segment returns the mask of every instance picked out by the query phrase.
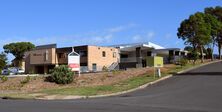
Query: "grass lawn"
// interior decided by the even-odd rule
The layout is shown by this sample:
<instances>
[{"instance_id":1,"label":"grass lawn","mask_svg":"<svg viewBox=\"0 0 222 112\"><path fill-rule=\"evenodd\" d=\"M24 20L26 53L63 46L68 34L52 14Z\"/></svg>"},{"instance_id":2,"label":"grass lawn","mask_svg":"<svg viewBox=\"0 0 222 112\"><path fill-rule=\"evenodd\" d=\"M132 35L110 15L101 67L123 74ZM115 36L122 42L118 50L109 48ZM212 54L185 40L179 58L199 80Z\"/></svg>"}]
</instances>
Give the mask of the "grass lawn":
<instances>
[{"instance_id":1,"label":"grass lawn","mask_svg":"<svg viewBox=\"0 0 222 112\"><path fill-rule=\"evenodd\" d=\"M152 74L154 73L148 73L141 76L131 78L126 80L112 85L108 85L91 87L82 87L74 88L76 87L71 88L67 88L49 89L45 89L39 92L41 93L51 95L55 94L62 95L74 95L85 96L100 95L114 93L129 90L140 86L145 84L156 80L160 78L162 78L160 77L156 77L154 78ZM172 74L174 74L180 71L191 68L195 66L198 66L202 64L200 63L198 63L194 65L192 64L187 64L186 66L182 66L182 67L179 65L176 66L166 73L162 74L162 77L163 77Z\"/></svg>"},{"instance_id":2,"label":"grass lawn","mask_svg":"<svg viewBox=\"0 0 222 112\"><path fill-rule=\"evenodd\" d=\"M127 90L132 89L147 83L153 81L160 78L155 78L146 74L145 75L137 77L131 78L129 79L116 84L110 85L99 86L91 87L87 87L71 88L53 89L46 89L42 91L41 92L41 93L52 94L69 95L78 95L89 96L103 94L113 93Z\"/></svg>"}]
</instances>

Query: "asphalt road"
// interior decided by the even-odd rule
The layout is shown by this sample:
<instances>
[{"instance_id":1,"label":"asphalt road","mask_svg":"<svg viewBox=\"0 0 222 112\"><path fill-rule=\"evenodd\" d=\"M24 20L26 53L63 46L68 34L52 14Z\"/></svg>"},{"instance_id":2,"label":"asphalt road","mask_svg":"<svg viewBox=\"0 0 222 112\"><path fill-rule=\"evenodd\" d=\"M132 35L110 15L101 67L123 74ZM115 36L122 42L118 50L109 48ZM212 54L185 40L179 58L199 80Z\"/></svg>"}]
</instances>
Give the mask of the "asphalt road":
<instances>
[{"instance_id":1,"label":"asphalt road","mask_svg":"<svg viewBox=\"0 0 222 112\"><path fill-rule=\"evenodd\" d=\"M185 74L181 75L174 76L171 78L161 82L148 87L148 88L134 92L119 96L104 98L91 99L79 100L59 100L55 101L27 100L0 100L0 112L222 112L222 61L217 63L211 64L191 71Z\"/></svg>"}]
</instances>

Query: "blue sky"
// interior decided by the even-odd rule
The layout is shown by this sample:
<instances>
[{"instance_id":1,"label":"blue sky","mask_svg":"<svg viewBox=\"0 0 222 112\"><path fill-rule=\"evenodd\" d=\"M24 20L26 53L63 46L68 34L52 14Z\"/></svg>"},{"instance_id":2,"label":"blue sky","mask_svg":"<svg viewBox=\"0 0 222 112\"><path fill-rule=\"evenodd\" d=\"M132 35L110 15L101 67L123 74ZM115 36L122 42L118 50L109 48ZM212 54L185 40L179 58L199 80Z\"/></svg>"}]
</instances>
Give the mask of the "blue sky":
<instances>
[{"instance_id":1,"label":"blue sky","mask_svg":"<svg viewBox=\"0 0 222 112\"><path fill-rule=\"evenodd\" d=\"M7 43L22 41L30 41L37 45L57 43L59 47L88 44L91 45L110 45L124 43L131 43L149 41L165 47L176 47L183 48L184 46L182 41L177 38L176 33L181 21L189 17L189 15L199 11L203 11L205 7L222 5L222 0L0 0L0 37L1 41L0 46L0 50L2 50L2 46Z\"/></svg>"}]
</instances>

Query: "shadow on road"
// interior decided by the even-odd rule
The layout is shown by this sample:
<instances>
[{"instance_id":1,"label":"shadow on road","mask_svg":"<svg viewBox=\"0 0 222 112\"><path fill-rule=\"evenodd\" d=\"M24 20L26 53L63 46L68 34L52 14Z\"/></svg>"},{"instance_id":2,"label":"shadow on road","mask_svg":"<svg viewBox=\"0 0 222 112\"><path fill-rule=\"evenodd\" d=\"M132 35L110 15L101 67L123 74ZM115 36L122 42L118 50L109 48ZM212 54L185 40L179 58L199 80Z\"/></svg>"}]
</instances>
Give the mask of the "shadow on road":
<instances>
[{"instance_id":1,"label":"shadow on road","mask_svg":"<svg viewBox=\"0 0 222 112\"><path fill-rule=\"evenodd\" d=\"M183 75L205 75L216 76L220 76L221 75L222 77L222 72L185 72L187 73L175 74L176 76Z\"/></svg>"}]
</instances>

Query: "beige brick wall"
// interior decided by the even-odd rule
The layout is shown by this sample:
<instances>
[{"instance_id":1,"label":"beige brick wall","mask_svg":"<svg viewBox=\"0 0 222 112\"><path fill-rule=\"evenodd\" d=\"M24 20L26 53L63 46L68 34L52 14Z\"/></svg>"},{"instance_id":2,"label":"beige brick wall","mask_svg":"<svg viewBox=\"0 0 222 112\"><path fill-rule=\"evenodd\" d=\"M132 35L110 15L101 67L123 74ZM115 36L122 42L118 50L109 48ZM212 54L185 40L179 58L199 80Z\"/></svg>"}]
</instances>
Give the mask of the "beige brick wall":
<instances>
[{"instance_id":1,"label":"beige brick wall","mask_svg":"<svg viewBox=\"0 0 222 112\"><path fill-rule=\"evenodd\" d=\"M110 47L104 47L92 46L88 46L88 67L91 72L92 70L92 65L94 62L97 66L97 70L99 71L101 70L103 66L110 67L111 64L115 62L118 62L119 60L119 53L118 49ZM106 55L105 57L102 56L102 52L105 51ZM115 52L116 53L116 57L113 57L113 53Z\"/></svg>"}]
</instances>

